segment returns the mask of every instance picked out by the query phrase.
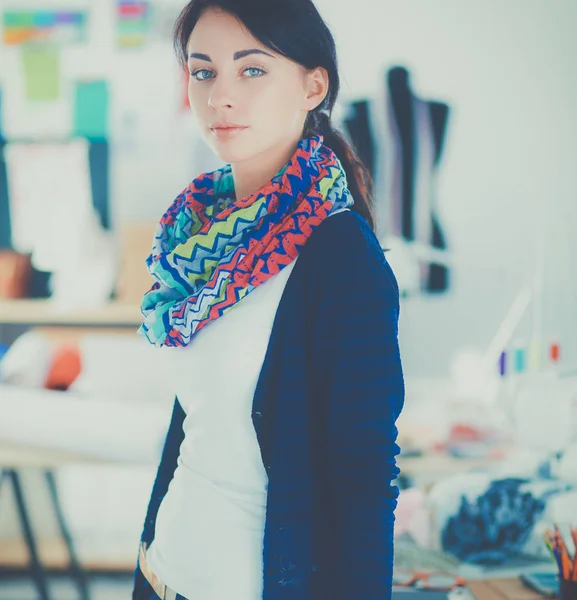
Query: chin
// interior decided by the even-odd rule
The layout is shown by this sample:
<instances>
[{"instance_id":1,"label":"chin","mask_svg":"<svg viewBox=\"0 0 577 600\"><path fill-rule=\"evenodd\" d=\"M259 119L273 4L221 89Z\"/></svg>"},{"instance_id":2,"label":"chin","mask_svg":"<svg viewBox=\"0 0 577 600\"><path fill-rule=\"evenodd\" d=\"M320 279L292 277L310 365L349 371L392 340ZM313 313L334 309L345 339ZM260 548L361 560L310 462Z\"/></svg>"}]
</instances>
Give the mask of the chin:
<instances>
[{"instance_id":1,"label":"chin","mask_svg":"<svg viewBox=\"0 0 577 600\"><path fill-rule=\"evenodd\" d=\"M250 144L243 143L239 140L222 142L218 140L211 140L210 146L215 154L225 163L239 163L247 160L253 157L256 153Z\"/></svg>"},{"instance_id":2,"label":"chin","mask_svg":"<svg viewBox=\"0 0 577 600\"><path fill-rule=\"evenodd\" d=\"M212 143L211 147L214 152L223 162L232 164L242 162L248 159L252 156L252 153L248 152L246 148L240 147L235 148L230 145L216 144Z\"/></svg>"},{"instance_id":3,"label":"chin","mask_svg":"<svg viewBox=\"0 0 577 600\"><path fill-rule=\"evenodd\" d=\"M207 130L204 137L207 144L220 159L226 163L240 163L249 160L264 151L266 151L267 145L266 140L260 139L256 139L255 132L250 128L235 137L227 139L225 138L218 139L210 130Z\"/></svg>"}]
</instances>

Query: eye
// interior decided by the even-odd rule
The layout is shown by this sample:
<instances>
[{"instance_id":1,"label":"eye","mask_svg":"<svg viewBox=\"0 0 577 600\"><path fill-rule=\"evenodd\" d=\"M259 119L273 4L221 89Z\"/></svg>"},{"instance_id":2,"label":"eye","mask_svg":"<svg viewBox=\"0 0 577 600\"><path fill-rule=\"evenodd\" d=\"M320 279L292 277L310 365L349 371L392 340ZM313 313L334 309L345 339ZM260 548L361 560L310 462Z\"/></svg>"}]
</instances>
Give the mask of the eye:
<instances>
[{"instance_id":1,"label":"eye","mask_svg":"<svg viewBox=\"0 0 577 600\"><path fill-rule=\"evenodd\" d=\"M211 78L213 72L207 69L198 69L190 73L191 77L196 80L198 81L202 81Z\"/></svg>"},{"instance_id":2,"label":"eye","mask_svg":"<svg viewBox=\"0 0 577 600\"><path fill-rule=\"evenodd\" d=\"M266 73L263 69L256 67L249 67L242 71L246 74L248 74L249 78L253 78L262 76Z\"/></svg>"}]
</instances>

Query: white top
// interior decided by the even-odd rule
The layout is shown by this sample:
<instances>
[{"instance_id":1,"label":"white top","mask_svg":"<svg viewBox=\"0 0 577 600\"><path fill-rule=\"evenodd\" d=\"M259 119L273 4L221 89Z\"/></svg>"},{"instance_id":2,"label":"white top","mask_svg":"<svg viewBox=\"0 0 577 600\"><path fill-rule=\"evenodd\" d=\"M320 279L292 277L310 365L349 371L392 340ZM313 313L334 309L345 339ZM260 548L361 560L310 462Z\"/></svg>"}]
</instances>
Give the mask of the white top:
<instances>
[{"instance_id":1,"label":"white top","mask_svg":"<svg viewBox=\"0 0 577 600\"><path fill-rule=\"evenodd\" d=\"M268 481L252 419L253 398L269 341L275 315L287 280L295 264L295 260L244 298L230 311L198 332L192 343L185 348L167 349L172 353L171 366L174 370L175 392L186 414L183 426L185 435L173 479L158 511L154 540L147 553L149 565L163 583L191 600L262 600L263 546Z\"/></svg>"},{"instance_id":2,"label":"white top","mask_svg":"<svg viewBox=\"0 0 577 600\"><path fill-rule=\"evenodd\" d=\"M163 583L190 600L262 600L263 550L268 481L252 419L253 400L280 299L297 259L254 290L227 313L198 332L190 345L184 348L169 348L176 394L186 414L183 426L185 436L181 445L177 468L157 514L154 540L147 553L148 564Z\"/></svg>"}]
</instances>

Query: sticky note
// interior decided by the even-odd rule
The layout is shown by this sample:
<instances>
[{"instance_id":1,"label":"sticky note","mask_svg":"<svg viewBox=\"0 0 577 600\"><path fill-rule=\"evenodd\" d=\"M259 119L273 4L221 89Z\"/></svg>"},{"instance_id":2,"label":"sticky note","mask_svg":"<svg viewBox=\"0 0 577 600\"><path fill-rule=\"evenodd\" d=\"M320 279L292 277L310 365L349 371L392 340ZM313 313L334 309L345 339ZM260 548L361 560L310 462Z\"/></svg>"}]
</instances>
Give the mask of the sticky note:
<instances>
[{"instance_id":1,"label":"sticky note","mask_svg":"<svg viewBox=\"0 0 577 600\"><path fill-rule=\"evenodd\" d=\"M31 46L26 45L22 47L22 65L24 77L26 96L29 101L51 101L58 100L60 93L60 75L59 52L57 48L48 46Z\"/></svg>"},{"instance_id":2,"label":"sticky note","mask_svg":"<svg viewBox=\"0 0 577 600\"><path fill-rule=\"evenodd\" d=\"M75 86L74 101L74 113L73 134L91 139L106 139L108 135L109 94L107 81L76 82Z\"/></svg>"}]
</instances>

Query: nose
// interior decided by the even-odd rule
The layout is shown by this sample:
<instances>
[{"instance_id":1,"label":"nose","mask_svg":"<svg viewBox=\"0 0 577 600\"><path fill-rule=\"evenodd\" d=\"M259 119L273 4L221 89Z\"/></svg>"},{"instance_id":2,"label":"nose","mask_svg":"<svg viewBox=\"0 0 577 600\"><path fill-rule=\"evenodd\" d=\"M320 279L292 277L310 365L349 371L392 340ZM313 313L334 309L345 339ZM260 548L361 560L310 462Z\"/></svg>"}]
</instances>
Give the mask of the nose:
<instances>
[{"instance_id":1,"label":"nose","mask_svg":"<svg viewBox=\"0 0 577 600\"><path fill-rule=\"evenodd\" d=\"M208 103L211 108L216 110L224 108L232 108L235 103L233 90L231 84L226 82L224 77L216 78L212 86L211 92L208 98Z\"/></svg>"}]
</instances>

